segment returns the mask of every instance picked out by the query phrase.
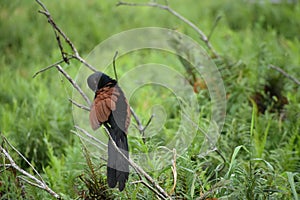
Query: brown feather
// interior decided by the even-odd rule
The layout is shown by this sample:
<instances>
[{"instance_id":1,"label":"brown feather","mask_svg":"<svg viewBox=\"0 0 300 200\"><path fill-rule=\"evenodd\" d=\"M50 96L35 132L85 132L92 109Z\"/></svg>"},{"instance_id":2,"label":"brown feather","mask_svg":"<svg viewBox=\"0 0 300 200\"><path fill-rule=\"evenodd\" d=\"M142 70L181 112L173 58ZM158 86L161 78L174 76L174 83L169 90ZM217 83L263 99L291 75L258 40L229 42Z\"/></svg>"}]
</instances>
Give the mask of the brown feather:
<instances>
[{"instance_id":1,"label":"brown feather","mask_svg":"<svg viewBox=\"0 0 300 200\"><path fill-rule=\"evenodd\" d=\"M128 106L127 109L127 115L125 123L125 132L127 136L128 130L128 126L129 128L130 122L131 112L130 107L126 98L125 100Z\"/></svg>"},{"instance_id":2,"label":"brown feather","mask_svg":"<svg viewBox=\"0 0 300 200\"><path fill-rule=\"evenodd\" d=\"M116 110L116 103L120 94L120 92L116 89L113 87L106 87L102 88L96 92L96 96L92 105L90 113L90 122L93 129L94 130L98 129L102 123L106 122L108 119L112 111ZM129 124L129 123L125 122L128 123L127 128Z\"/></svg>"},{"instance_id":3,"label":"brown feather","mask_svg":"<svg viewBox=\"0 0 300 200\"><path fill-rule=\"evenodd\" d=\"M95 103L93 103L91 107L91 109L89 117L91 126L93 130L95 130L99 128L101 124L101 122L100 124L97 118L96 111Z\"/></svg>"}]
</instances>

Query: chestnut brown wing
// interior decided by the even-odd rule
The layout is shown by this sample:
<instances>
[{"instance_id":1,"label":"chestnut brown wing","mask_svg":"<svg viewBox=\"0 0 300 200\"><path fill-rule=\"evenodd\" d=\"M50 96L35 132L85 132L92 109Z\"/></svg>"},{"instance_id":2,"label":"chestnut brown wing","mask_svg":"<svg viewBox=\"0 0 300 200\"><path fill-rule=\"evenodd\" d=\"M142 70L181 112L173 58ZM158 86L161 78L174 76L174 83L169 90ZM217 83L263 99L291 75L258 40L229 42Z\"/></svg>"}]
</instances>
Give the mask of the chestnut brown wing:
<instances>
[{"instance_id":1,"label":"chestnut brown wing","mask_svg":"<svg viewBox=\"0 0 300 200\"><path fill-rule=\"evenodd\" d=\"M92 103L89 119L90 117L90 123L93 130L94 130L98 129L101 125L103 123L107 121L112 111L116 110L116 103L120 94L118 90L114 87L104 87L97 91L96 94L93 104Z\"/></svg>"}]
</instances>

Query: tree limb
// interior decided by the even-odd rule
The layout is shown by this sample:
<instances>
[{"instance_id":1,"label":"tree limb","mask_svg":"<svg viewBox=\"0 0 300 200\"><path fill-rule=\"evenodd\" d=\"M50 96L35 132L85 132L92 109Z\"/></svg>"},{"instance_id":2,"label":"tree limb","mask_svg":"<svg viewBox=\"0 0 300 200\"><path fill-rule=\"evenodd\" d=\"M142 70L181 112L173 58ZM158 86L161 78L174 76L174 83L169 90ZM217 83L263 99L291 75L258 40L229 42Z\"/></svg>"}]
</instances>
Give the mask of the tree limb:
<instances>
[{"instance_id":1,"label":"tree limb","mask_svg":"<svg viewBox=\"0 0 300 200\"><path fill-rule=\"evenodd\" d=\"M74 58L82 63L86 66L91 70L95 72L96 71L97 71L94 67L87 62L79 55L78 51L75 46L72 42L62 30L58 26L54 21L50 13L46 7L40 0L36 0L36 2L40 5L43 10L41 10L38 12L46 16L49 24L50 24L53 29L55 33L56 39L62 55L63 61L67 63L68 64L70 59ZM60 39L60 35L70 47L72 49L73 53L72 55L66 56L68 55L67 53L63 51L63 46ZM36 76L38 73L35 75Z\"/></svg>"},{"instance_id":2,"label":"tree limb","mask_svg":"<svg viewBox=\"0 0 300 200\"><path fill-rule=\"evenodd\" d=\"M129 158L126 157L123 153L117 146L109 132L107 128L104 125L103 129L104 128L112 143L114 147L123 158L131 165L138 174L142 174L146 179L146 180L150 182L159 193L157 193L161 198L166 199L171 199L171 198L164 189L159 186L152 177L148 174L139 166Z\"/></svg>"},{"instance_id":3,"label":"tree limb","mask_svg":"<svg viewBox=\"0 0 300 200\"><path fill-rule=\"evenodd\" d=\"M10 163L11 167L18 171L20 173L24 176L29 178L29 179L33 181L30 181L21 176L18 176L19 178L23 180L27 183L35 187L41 188L57 199L61 199L62 198L49 187L47 185L36 170L27 160L16 148L12 146L4 136L2 136L5 142L15 151L20 155L22 159L24 159L29 165L33 171L37 174L40 179L37 178L33 175L24 170L15 163L15 162L8 152L1 146L0 145L0 150Z\"/></svg>"},{"instance_id":4,"label":"tree limb","mask_svg":"<svg viewBox=\"0 0 300 200\"><path fill-rule=\"evenodd\" d=\"M294 82L298 85L300 85L300 81L294 77L290 75L282 69L278 67L273 65L269 65L269 67L279 72Z\"/></svg>"},{"instance_id":5,"label":"tree limb","mask_svg":"<svg viewBox=\"0 0 300 200\"><path fill-rule=\"evenodd\" d=\"M56 65L56 67L65 77L73 86L81 95L89 106L91 105L91 103L88 97L87 96L78 85L69 75L66 71L64 71L62 67L60 65Z\"/></svg>"},{"instance_id":6,"label":"tree limb","mask_svg":"<svg viewBox=\"0 0 300 200\"><path fill-rule=\"evenodd\" d=\"M197 33L200 37L201 40L205 43L207 47L213 54L216 58L220 57L213 47L209 41L209 38L193 23L186 18L184 17L174 10L166 3L166 5L155 3L132 3L121 1L120 1L115 5L120 6L136 6L151 7L160 9L168 11L170 13L185 23L197 32Z\"/></svg>"}]
</instances>

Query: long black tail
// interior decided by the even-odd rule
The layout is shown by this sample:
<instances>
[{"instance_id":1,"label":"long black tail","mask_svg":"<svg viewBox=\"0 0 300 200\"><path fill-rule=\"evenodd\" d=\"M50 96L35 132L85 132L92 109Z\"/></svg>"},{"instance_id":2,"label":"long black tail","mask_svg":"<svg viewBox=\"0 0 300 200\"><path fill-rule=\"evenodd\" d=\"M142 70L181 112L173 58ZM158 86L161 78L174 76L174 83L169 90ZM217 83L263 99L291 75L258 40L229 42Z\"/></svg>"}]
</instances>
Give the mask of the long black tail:
<instances>
[{"instance_id":1,"label":"long black tail","mask_svg":"<svg viewBox=\"0 0 300 200\"><path fill-rule=\"evenodd\" d=\"M112 188L114 188L118 182L118 187L121 192L125 187L125 184L128 179L129 173L129 164L127 160L117 151L113 144L111 140L109 140L108 145L108 155L107 172L107 176L108 186ZM119 148L122 152L127 158L129 157L128 148L127 136L126 135L119 127L115 127L112 129L110 129L110 133L114 141Z\"/></svg>"}]
</instances>

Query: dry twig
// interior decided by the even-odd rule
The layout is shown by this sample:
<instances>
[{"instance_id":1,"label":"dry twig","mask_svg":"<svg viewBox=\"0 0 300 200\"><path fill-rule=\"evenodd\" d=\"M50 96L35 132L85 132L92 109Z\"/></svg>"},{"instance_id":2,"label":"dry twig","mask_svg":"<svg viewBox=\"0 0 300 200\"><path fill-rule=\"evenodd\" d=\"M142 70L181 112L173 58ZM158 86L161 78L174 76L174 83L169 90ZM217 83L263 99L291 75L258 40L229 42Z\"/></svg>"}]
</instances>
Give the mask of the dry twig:
<instances>
[{"instance_id":1,"label":"dry twig","mask_svg":"<svg viewBox=\"0 0 300 200\"><path fill-rule=\"evenodd\" d=\"M134 169L138 174L142 174L146 179L148 181L152 184L157 191L155 192L160 198L165 199L171 199L171 198L164 189L159 186L150 175L146 173L143 169L130 159L129 157L129 160L117 146L110 134L107 128L104 125L103 129L104 128L107 134L112 142L112 143L114 147L123 158L127 160L127 161ZM150 189L153 191L150 187L149 189Z\"/></svg>"},{"instance_id":2,"label":"dry twig","mask_svg":"<svg viewBox=\"0 0 300 200\"><path fill-rule=\"evenodd\" d=\"M298 85L300 85L300 81L294 77L290 75L282 69L278 67L273 65L269 65L269 67L279 72L294 82Z\"/></svg>"},{"instance_id":3,"label":"dry twig","mask_svg":"<svg viewBox=\"0 0 300 200\"><path fill-rule=\"evenodd\" d=\"M31 185L39 188L44 190L57 199L60 199L60 196L51 189L45 182L41 176L36 170L24 156L11 144L9 142L3 135L2 137L5 143L9 145L30 167L33 171L38 177L38 178L24 170L16 164L14 160L6 150L1 146L0 145L0 150L5 157L9 162L10 163L9 166L13 168L17 171L21 173L24 176L18 176L18 178Z\"/></svg>"},{"instance_id":4,"label":"dry twig","mask_svg":"<svg viewBox=\"0 0 300 200\"><path fill-rule=\"evenodd\" d=\"M36 0L36 1L41 7L43 9L38 12L46 16L49 24L50 24L54 31L59 48L62 56L62 60L57 62L54 64L39 71L34 74L34 77L40 73L52 68L53 67L64 62L68 64L71 59L75 59L77 60L93 71L97 71L96 69L82 58L78 52L78 51L75 46L72 42L62 30L63 29L60 29L53 19L50 13L46 7L40 0ZM60 37L62 37L72 50L73 51L71 55L69 55L65 52L64 52L62 43L61 42Z\"/></svg>"},{"instance_id":5,"label":"dry twig","mask_svg":"<svg viewBox=\"0 0 300 200\"><path fill-rule=\"evenodd\" d=\"M87 131L80 127L76 125L74 127L81 132L87 136L87 137L101 145L105 147L106 147L108 146L101 141L96 138L92 135L87 132Z\"/></svg>"},{"instance_id":6,"label":"dry twig","mask_svg":"<svg viewBox=\"0 0 300 200\"><path fill-rule=\"evenodd\" d=\"M136 113L134 111L132 107L130 107L131 113L137 124L135 127L137 128L142 136L144 143L145 141L145 130L147 129L151 122L154 116L154 115L153 113L147 122L145 126L143 126L143 125Z\"/></svg>"},{"instance_id":7,"label":"dry twig","mask_svg":"<svg viewBox=\"0 0 300 200\"><path fill-rule=\"evenodd\" d=\"M213 54L216 58L220 57L213 47L209 41L209 38L193 23L181 15L170 7L166 0L166 5L160 4L154 2L148 3L132 3L120 1L117 4L117 6L140 6L157 8L168 11L170 13L185 23L197 32L197 33L200 37L201 40L205 43L207 47Z\"/></svg>"},{"instance_id":8,"label":"dry twig","mask_svg":"<svg viewBox=\"0 0 300 200\"><path fill-rule=\"evenodd\" d=\"M87 96L78 85L68 74L67 72L63 70L63 69L60 65L56 65L56 67L58 70L58 71L62 73L65 77L72 85L80 94L89 106L91 105L91 103L88 97Z\"/></svg>"},{"instance_id":9,"label":"dry twig","mask_svg":"<svg viewBox=\"0 0 300 200\"><path fill-rule=\"evenodd\" d=\"M81 109L88 111L90 111L90 108L84 105L80 104L72 99L69 98L69 101L76 106Z\"/></svg>"}]
</instances>

